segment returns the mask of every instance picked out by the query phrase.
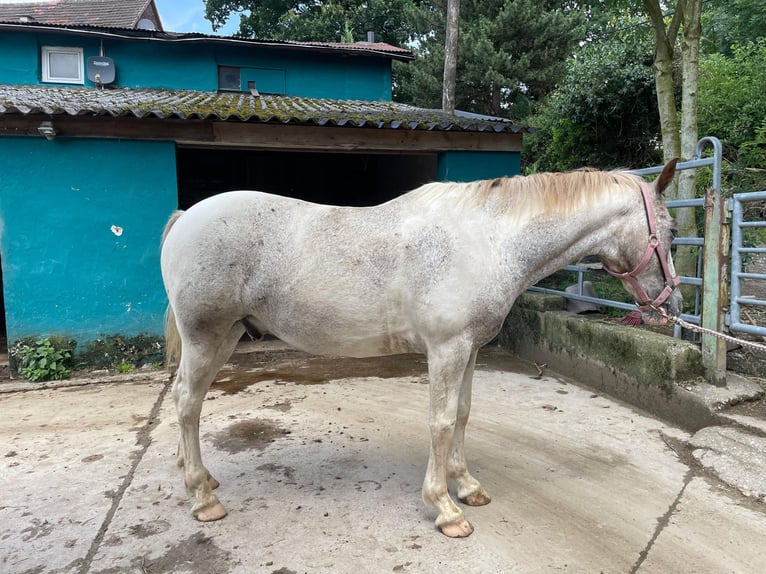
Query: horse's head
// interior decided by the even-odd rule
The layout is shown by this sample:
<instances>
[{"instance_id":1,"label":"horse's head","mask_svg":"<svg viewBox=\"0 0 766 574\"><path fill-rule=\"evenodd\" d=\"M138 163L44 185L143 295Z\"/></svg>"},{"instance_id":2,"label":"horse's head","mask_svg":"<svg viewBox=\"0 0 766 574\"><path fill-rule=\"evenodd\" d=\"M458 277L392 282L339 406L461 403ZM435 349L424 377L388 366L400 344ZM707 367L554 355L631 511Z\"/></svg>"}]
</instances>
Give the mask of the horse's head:
<instances>
[{"instance_id":1,"label":"horse's head","mask_svg":"<svg viewBox=\"0 0 766 574\"><path fill-rule=\"evenodd\" d=\"M617 259L603 262L607 271L622 281L624 287L635 299L644 321L649 324L660 325L667 323L669 315L678 315L682 309L682 296L677 287L680 281L675 272L670 249L674 233L674 222L662 200L662 194L674 177L677 159L667 163L659 176L653 184L642 183L643 209L631 215L633 222L623 227L623 236Z\"/></svg>"}]
</instances>

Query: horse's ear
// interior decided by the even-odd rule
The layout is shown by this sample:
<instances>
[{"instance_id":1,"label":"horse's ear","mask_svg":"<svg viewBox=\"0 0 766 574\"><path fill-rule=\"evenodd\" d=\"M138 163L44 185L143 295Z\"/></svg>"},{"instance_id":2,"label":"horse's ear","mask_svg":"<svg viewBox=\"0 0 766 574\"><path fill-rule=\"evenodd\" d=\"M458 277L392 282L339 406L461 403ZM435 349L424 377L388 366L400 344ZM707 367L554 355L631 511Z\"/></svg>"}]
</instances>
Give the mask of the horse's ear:
<instances>
[{"instance_id":1,"label":"horse's ear","mask_svg":"<svg viewBox=\"0 0 766 574\"><path fill-rule=\"evenodd\" d=\"M673 158L665 165L661 173L655 182L655 189L657 194L660 195L669 186L673 179L675 174L678 158Z\"/></svg>"}]
</instances>

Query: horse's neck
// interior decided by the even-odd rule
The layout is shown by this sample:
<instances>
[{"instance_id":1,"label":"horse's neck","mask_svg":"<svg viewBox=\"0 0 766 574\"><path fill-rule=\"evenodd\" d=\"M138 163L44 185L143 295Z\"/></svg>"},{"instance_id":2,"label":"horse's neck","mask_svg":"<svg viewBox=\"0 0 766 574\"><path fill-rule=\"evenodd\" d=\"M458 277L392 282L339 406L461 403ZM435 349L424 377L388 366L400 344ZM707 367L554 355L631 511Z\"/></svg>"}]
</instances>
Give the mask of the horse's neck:
<instances>
[{"instance_id":1,"label":"horse's neck","mask_svg":"<svg viewBox=\"0 0 766 574\"><path fill-rule=\"evenodd\" d=\"M526 270L529 274L527 278L531 284L567 265L587 255L605 255L616 248L620 227L626 221L618 215L624 211L624 206L611 202L593 206L585 206L565 216L558 214L541 214L515 226L509 226L505 249L511 250L510 262L519 266L511 271L515 274Z\"/></svg>"}]
</instances>

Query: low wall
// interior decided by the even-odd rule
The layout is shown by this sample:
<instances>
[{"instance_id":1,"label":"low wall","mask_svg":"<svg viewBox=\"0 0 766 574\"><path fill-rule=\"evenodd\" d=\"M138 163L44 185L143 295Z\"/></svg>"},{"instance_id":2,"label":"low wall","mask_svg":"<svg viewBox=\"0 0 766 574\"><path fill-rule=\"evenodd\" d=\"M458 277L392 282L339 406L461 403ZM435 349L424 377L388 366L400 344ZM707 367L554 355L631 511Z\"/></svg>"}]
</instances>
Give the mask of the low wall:
<instances>
[{"instance_id":1,"label":"low wall","mask_svg":"<svg viewBox=\"0 0 766 574\"><path fill-rule=\"evenodd\" d=\"M559 296L525 293L517 301L507 319L500 336L500 343L525 359L547 364L548 368L597 390L646 410L655 415L693 430L711 424L713 416L708 408L696 395L685 388L693 386L703 373L700 350L692 343L633 327L618 325L593 315L578 315L565 311L565 300Z\"/></svg>"}]
</instances>

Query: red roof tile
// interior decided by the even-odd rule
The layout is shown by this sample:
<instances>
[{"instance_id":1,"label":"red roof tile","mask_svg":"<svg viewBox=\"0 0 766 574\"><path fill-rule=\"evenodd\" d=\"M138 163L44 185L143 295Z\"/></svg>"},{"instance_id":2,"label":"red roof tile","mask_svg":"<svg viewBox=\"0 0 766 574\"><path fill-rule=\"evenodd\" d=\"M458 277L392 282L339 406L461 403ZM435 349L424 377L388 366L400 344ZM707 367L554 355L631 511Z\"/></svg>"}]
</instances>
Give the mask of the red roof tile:
<instances>
[{"instance_id":1,"label":"red roof tile","mask_svg":"<svg viewBox=\"0 0 766 574\"><path fill-rule=\"evenodd\" d=\"M50 0L31 3L0 3L0 22L33 22L59 25L112 27L132 29L137 28L140 20L146 18L155 22L158 30L163 29L153 0Z\"/></svg>"}]
</instances>

